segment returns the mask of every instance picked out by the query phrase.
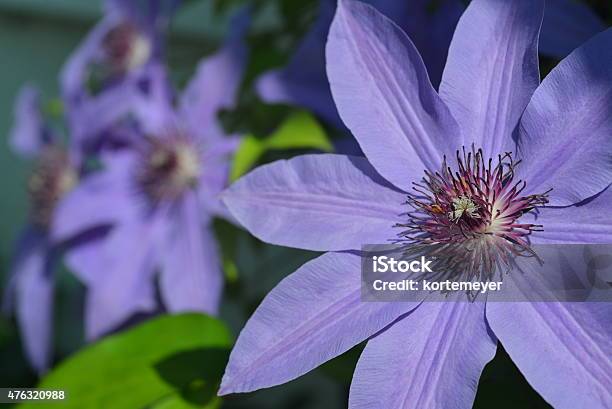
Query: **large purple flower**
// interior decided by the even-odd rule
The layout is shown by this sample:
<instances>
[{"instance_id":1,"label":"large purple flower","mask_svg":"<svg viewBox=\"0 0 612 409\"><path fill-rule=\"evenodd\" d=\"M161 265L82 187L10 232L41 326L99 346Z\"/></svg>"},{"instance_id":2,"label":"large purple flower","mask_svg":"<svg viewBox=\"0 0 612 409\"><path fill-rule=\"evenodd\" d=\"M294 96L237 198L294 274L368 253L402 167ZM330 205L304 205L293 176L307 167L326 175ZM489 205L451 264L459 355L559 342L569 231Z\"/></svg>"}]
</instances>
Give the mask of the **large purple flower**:
<instances>
[{"instance_id":1,"label":"large purple flower","mask_svg":"<svg viewBox=\"0 0 612 409\"><path fill-rule=\"evenodd\" d=\"M242 76L248 51L243 37L247 15L243 15L235 22L237 29L220 52L201 63L194 78L179 99L177 108L173 104L173 96L163 67L150 67L151 89L130 111L138 122L122 121L115 129L129 127L141 138L131 137L131 147L102 153L103 170L88 177L66 199L58 209L57 228L52 232L55 238L62 240L102 226L112 226L109 234L88 244L87 249L67 256L67 263L84 282L88 289L86 312L86 334L92 339L114 328L135 313L154 311L158 306L156 280L164 309L171 311L201 311L213 314L217 311L223 280L216 244L210 224L214 215L226 216L226 212L218 197L228 179L229 156L237 146L238 137L226 135L217 118L218 111L233 105Z\"/></svg>"},{"instance_id":2,"label":"large purple flower","mask_svg":"<svg viewBox=\"0 0 612 409\"><path fill-rule=\"evenodd\" d=\"M53 271L59 249L49 238L55 207L77 182L78 174L71 156L61 145L57 138L46 124L40 108L40 99L38 91L27 85L21 91L17 99L15 113L15 123L10 135L10 143L14 152L22 157L36 162L36 166L29 179L27 188L30 198L30 211L28 223L18 240L12 267L10 282L6 294L6 307L10 309L15 308L27 356L33 367L40 372L46 371L49 363L53 314Z\"/></svg>"},{"instance_id":3,"label":"large purple flower","mask_svg":"<svg viewBox=\"0 0 612 409\"><path fill-rule=\"evenodd\" d=\"M318 18L311 31L307 34L289 63L286 67L266 73L259 79L257 85L259 93L264 100L271 103L286 103L306 107L338 127L343 125L332 98L324 66L325 46L336 5L336 0L321 0ZM408 34L423 59L431 81L436 89L439 85L447 55L449 45L457 22L464 9L464 0L424 0L408 1L386 0L370 0L366 2L372 5L395 22ZM540 52L556 57L562 58L592 36L606 27L589 8L573 0L548 0L540 43Z\"/></svg>"},{"instance_id":4,"label":"large purple flower","mask_svg":"<svg viewBox=\"0 0 612 409\"><path fill-rule=\"evenodd\" d=\"M236 219L266 243L329 252L303 266L273 289L243 329L231 355L219 393L249 392L290 381L369 338L352 381L349 403L350 408L466 408L472 405L481 371L494 354L499 339L529 382L551 405L561 408L600 408L612 406L612 307L606 303L360 302L360 246L399 239L484 249L472 261L503 255L510 245L526 249L534 243L609 243L612 239L611 184L612 180L612 72L611 29L599 35L569 55L540 83L537 48L544 2L529 0L473 0L458 23L438 93L434 89L415 46L400 28L371 7L355 1L340 1L327 44L327 68L333 95L343 121L357 139L367 158L332 155L307 155L261 167L232 185L223 198ZM520 275L509 273L508 281L520 280ZM414 208L407 213L406 202Z\"/></svg>"},{"instance_id":5,"label":"large purple flower","mask_svg":"<svg viewBox=\"0 0 612 409\"><path fill-rule=\"evenodd\" d=\"M172 15L180 3L180 0L105 0L105 17L90 33L67 61L61 74L61 85L74 144L88 144L87 136L95 135L94 125L100 131L118 118L140 93L146 93L150 82L147 68L160 62L164 53L164 35Z\"/></svg>"}]
</instances>

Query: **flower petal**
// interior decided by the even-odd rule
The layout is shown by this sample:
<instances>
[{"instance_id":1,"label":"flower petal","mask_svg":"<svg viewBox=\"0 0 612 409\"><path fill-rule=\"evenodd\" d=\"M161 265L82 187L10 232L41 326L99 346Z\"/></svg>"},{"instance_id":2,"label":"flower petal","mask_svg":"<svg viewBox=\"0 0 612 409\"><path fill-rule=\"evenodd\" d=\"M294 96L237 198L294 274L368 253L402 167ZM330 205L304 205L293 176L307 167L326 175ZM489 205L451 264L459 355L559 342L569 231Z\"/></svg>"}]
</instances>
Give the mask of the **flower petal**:
<instances>
[{"instance_id":1,"label":"flower petal","mask_svg":"<svg viewBox=\"0 0 612 409\"><path fill-rule=\"evenodd\" d=\"M343 0L338 3L337 12L332 25L327 46L327 70L333 96L342 119L358 140L367 158L381 175L398 187L406 190L411 189L415 174L426 168L437 171L442 162L443 153L452 153L460 144L460 137L457 126L449 111L432 87L422 60L414 46L405 34L391 21L370 6L355 1Z\"/></svg>"},{"instance_id":2,"label":"flower petal","mask_svg":"<svg viewBox=\"0 0 612 409\"><path fill-rule=\"evenodd\" d=\"M147 80L147 93L138 92L132 99L132 103L127 106L134 114L142 131L146 134L156 137L163 137L172 132L180 131L184 131L184 126L174 108L175 91L169 78L169 74L166 66L160 63L151 63L143 71L143 75ZM187 136L191 136L191 132L187 131Z\"/></svg>"},{"instance_id":3,"label":"flower petal","mask_svg":"<svg viewBox=\"0 0 612 409\"><path fill-rule=\"evenodd\" d=\"M556 408L603 408L612 406L612 311L612 305L608 303L557 303L549 302L531 303L487 302L486 315L491 328L527 380L542 396L546 401Z\"/></svg>"},{"instance_id":4,"label":"flower petal","mask_svg":"<svg viewBox=\"0 0 612 409\"><path fill-rule=\"evenodd\" d=\"M88 96L86 88L88 69L91 63L100 57L102 43L104 38L110 30L121 21L115 13L104 17L88 34L67 60L60 74L60 79L62 94L66 102L68 110L81 104Z\"/></svg>"},{"instance_id":5,"label":"flower petal","mask_svg":"<svg viewBox=\"0 0 612 409\"><path fill-rule=\"evenodd\" d=\"M440 94L459 123L465 144L483 148L485 154L495 157L511 146L513 133L519 122L520 117L539 83L539 74L537 50L538 36L543 14L543 1L539 0L473 0L460 20L450 47L447 63L440 88Z\"/></svg>"},{"instance_id":6,"label":"flower petal","mask_svg":"<svg viewBox=\"0 0 612 409\"><path fill-rule=\"evenodd\" d=\"M472 408L480 376L485 364L491 360L496 352L497 340L492 336L485 320L484 303L454 302L424 302L415 310L369 341L357 365L351 386L349 408L354 409L379 407L387 409L430 408Z\"/></svg>"},{"instance_id":7,"label":"flower petal","mask_svg":"<svg viewBox=\"0 0 612 409\"><path fill-rule=\"evenodd\" d=\"M99 147L111 139L108 134L113 132L113 127L121 128L120 121L126 119L130 113L150 99L150 95L145 95L134 81L126 81L123 85L109 89L94 98L90 98L87 102L71 108L67 114L71 132L71 146L81 155L93 150L96 154ZM130 143L134 140L119 140L123 143ZM120 133L111 135L116 138Z\"/></svg>"},{"instance_id":8,"label":"flower petal","mask_svg":"<svg viewBox=\"0 0 612 409\"><path fill-rule=\"evenodd\" d=\"M535 93L522 118L519 139L519 152L523 162L517 170L518 176L527 181L531 193L554 188L550 195L552 205L570 205L581 201L602 191L612 182L612 161L609 156L612 151L612 67L612 29L608 29L577 49L559 64L545 79Z\"/></svg>"},{"instance_id":9,"label":"flower petal","mask_svg":"<svg viewBox=\"0 0 612 409\"><path fill-rule=\"evenodd\" d=\"M162 298L166 307L170 312L187 311L199 311L211 314L217 313L223 282L223 277L216 242L210 230L205 226L201 216L198 201L194 193L190 192L178 205L175 228L169 232L162 256L160 287Z\"/></svg>"},{"instance_id":10,"label":"flower petal","mask_svg":"<svg viewBox=\"0 0 612 409\"><path fill-rule=\"evenodd\" d=\"M240 139L236 137L225 137L216 143L209 145L202 155L202 164L200 182L198 188L198 197L202 210L204 214L224 218L235 222L228 209L221 201L221 194L227 187L229 183L230 163L230 157L239 145Z\"/></svg>"},{"instance_id":11,"label":"flower petal","mask_svg":"<svg viewBox=\"0 0 612 409\"><path fill-rule=\"evenodd\" d=\"M106 169L88 176L73 190L58 203L54 215L51 232L51 239L55 242L62 242L95 228L113 224L121 220L129 219L137 210L137 202L133 197L132 187L130 183L133 170L135 157L130 154L116 155L110 160Z\"/></svg>"},{"instance_id":12,"label":"flower petal","mask_svg":"<svg viewBox=\"0 0 612 409\"><path fill-rule=\"evenodd\" d=\"M209 136L206 131L206 127L218 124L217 115L220 110L233 107L237 98L237 94L242 80L248 57L248 50L245 38L246 32L250 22L250 17L247 8L235 16L231 23L232 30L226 43L218 53L204 60L199 64L195 76L188 85L181 97L179 105L180 114L187 127L194 132L199 132L204 140Z\"/></svg>"},{"instance_id":13,"label":"flower petal","mask_svg":"<svg viewBox=\"0 0 612 409\"><path fill-rule=\"evenodd\" d=\"M609 244L612 237L612 188L607 188L604 192L592 200L584 204L561 208L544 208L536 218L530 222L543 225L543 231L534 233L530 238L533 243L558 243Z\"/></svg>"},{"instance_id":14,"label":"flower petal","mask_svg":"<svg viewBox=\"0 0 612 409\"><path fill-rule=\"evenodd\" d=\"M88 271L79 272L81 276L87 277L86 285L88 290L86 312L86 334L88 339L94 339L113 329L137 312L151 312L156 306L155 292L153 279L156 267L159 260L161 238L165 236L166 216L159 210L151 216L126 222L116 226L108 236L97 262L89 266Z\"/></svg>"},{"instance_id":15,"label":"flower petal","mask_svg":"<svg viewBox=\"0 0 612 409\"><path fill-rule=\"evenodd\" d=\"M289 160L278 161L258 168L232 185L223 195L223 200L235 218L254 235L264 241L274 244L319 251L334 250L359 250L365 244L375 244L386 243L397 236L399 230L393 227L399 220L399 215L406 211L401 207L406 198L404 194L395 190L375 172L365 159L331 154L299 156Z\"/></svg>"},{"instance_id":16,"label":"flower petal","mask_svg":"<svg viewBox=\"0 0 612 409\"><path fill-rule=\"evenodd\" d=\"M403 314L415 308L416 303L379 303L361 302L360 297L360 256L338 253L328 253L306 264L281 282L263 301L242 331L231 354L219 393L225 394L251 391L287 382L307 372L330 359L344 352L386 326Z\"/></svg>"},{"instance_id":17,"label":"flower petal","mask_svg":"<svg viewBox=\"0 0 612 409\"><path fill-rule=\"evenodd\" d=\"M572 0L547 0L543 23L541 32L539 48L540 53L559 58L563 58L579 46L598 33L606 28L604 22L585 4Z\"/></svg>"},{"instance_id":18,"label":"flower petal","mask_svg":"<svg viewBox=\"0 0 612 409\"><path fill-rule=\"evenodd\" d=\"M9 134L9 138L10 144L14 152L25 157L30 158L38 154L45 144L51 142L51 136L45 126L40 105L40 96L38 90L31 86L23 86L18 95L14 110L14 124Z\"/></svg>"},{"instance_id":19,"label":"flower petal","mask_svg":"<svg viewBox=\"0 0 612 409\"><path fill-rule=\"evenodd\" d=\"M25 348L26 354L31 365L41 374L48 369L51 357L52 328L53 316L53 277L50 270L51 265L47 240L41 236L37 236L28 241L29 248L21 249L25 252L14 268L16 299L16 313Z\"/></svg>"},{"instance_id":20,"label":"flower petal","mask_svg":"<svg viewBox=\"0 0 612 409\"><path fill-rule=\"evenodd\" d=\"M386 0L369 0L368 3L372 5L383 14L396 22L401 29L405 31L418 50L428 71L432 84L437 88L441 79L450 43L457 23L465 8L462 0L416 0L408 1Z\"/></svg>"}]
</instances>

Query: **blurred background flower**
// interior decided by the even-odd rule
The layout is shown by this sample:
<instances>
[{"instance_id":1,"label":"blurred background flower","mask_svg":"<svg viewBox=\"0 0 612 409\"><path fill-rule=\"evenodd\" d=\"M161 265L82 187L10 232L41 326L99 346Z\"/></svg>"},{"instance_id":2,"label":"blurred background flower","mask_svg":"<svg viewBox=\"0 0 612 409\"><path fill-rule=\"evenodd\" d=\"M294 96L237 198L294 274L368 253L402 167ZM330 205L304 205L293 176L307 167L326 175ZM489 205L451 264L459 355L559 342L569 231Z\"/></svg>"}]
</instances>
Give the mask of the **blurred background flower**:
<instances>
[{"instance_id":1,"label":"blurred background flower","mask_svg":"<svg viewBox=\"0 0 612 409\"><path fill-rule=\"evenodd\" d=\"M73 407L123 407L344 408L350 381L362 344L291 384L221 401L215 395L232 343L263 297L284 277L318 254L264 244L236 226L216 198L225 185L258 165L304 153L325 152L361 153L358 146L338 119L325 74L324 45L335 7L334 0L123 0L0 0L0 42L3 54L0 123L6 141L0 147L2 197L0 206L0 287L5 314L0 319L0 386L44 386L69 388ZM371 0L372 4L412 35L435 86L439 81L454 27L468 0L421 0L410 2ZM548 0L540 43L542 76L550 71L562 57L609 24L612 7L605 1ZM481 378L475 407L547 407L500 348ZM245 6L251 15L245 25Z\"/></svg>"},{"instance_id":2,"label":"blurred background flower","mask_svg":"<svg viewBox=\"0 0 612 409\"><path fill-rule=\"evenodd\" d=\"M32 366L39 372L44 372L48 367L53 318L53 277L59 249L50 238L50 231L56 206L78 182L78 166L58 137L45 121L38 91L33 87L25 86L18 95L14 112L15 122L9 136L9 141L14 153L23 158L34 162L33 169L27 183L27 190L29 195L28 218L16 246L4 302L6 311L15 310L23 340L25 351Z\"/></svg>"}]
</instances>

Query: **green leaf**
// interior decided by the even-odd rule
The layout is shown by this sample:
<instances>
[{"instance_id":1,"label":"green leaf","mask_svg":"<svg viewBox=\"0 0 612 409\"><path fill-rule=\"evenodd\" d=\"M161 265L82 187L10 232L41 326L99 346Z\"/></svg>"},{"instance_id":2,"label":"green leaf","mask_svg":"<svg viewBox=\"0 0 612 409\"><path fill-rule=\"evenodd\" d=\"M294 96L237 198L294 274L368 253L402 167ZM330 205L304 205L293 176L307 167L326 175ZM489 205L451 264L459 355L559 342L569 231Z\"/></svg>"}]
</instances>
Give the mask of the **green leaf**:
<instances>
[{"instance_id":1,"label":"green leaf","mask_svg":"<svg viewBox=\"0 0 612 409\"><path fill-rule=\"evenodd\" d=\"M324 151L332 151L333 147L328 139L326 134L322 127L312 115L304 111L299 111L290 115L284 123L271 135L264 141L264 146L269 149L284 149L307 148L318 149Z\"/></svg>"},{"instance_id":2,"label":"green leaf","mask_svg":"<svg viewBox=\"0 0 612 409\"><path fill-rule=\"evenodd\" d=\"M221 401L215 396L219 386L218 382L222 377L230 352L229 348L201 348L177 353L157 363L155 368L162 379L167 383L174 386L179 390L183 401L192 403L200 407L213 407L212 404ZM197 366L197 362L206 364Z\"/></svg>"},{"instance_id":3,"label":"green leaf","mask_svg":"<svg viewBox=\"0 0 612 409\"><path fill-rule=\"evenodd\" d=\"M265 151L264 143L251 135L249 135L244 137L239 147L234 156L230 177L231 181L235 181L241 176L245 174L257 161Z\"/></svg>"},{"instance_id":4,"label":"green leaf","mask_svg":"<svg viewBox=\"0 0 612 409\"><path fill-rule=\"evenodd\" d=\"M218 320L199 314L171 315L161 316L125 332L110 336L97 343L87 347L66 360L44 378L37 387L66 390L67 399L61 407L78 408L183 408L195 407L206 408L216 408L219 404L216 392L231 345L231 337L226 327ZM31 408L58 407L57 403L34 403ZM25 403L24 408L31 407Z\"/></svg>"},{"instance_id":5,"label":"green leaf","mask_svg":"<svg viewBox=\"0 0 612 409\"><path fill-rule=\"evenodd\" d=\"M315 149L327 152L333 151L333 147L327 135L322 127L312 115L304 111L298 111L291 114L274 132L264 139L259 139L252 135L246 136L235 154L231 174L231 181L236 180L254 166L264 153L271 150L302 149Z\"/></svg>"}]
</instances>

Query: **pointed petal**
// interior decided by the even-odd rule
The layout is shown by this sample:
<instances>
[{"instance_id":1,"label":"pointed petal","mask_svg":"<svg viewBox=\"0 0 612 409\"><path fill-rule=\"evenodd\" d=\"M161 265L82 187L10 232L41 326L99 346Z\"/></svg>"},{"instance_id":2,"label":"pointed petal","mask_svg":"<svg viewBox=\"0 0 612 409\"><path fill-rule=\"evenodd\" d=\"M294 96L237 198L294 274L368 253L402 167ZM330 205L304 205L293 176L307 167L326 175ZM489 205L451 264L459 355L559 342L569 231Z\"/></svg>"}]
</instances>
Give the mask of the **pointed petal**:
<instances>
[{"instance_id":1,"label":"pointed petal","mask_svg":"<svg viewBox=\"0 0 612 409\"><path fill-rule=\"evenodd\" d=\"M561 208L548 208L542 209L539 215L529 222L540 224L544 227L542 232L536 232L530 237L533 243L558 243L609 244L612 236L612 188L608 188L601 194L584 204Z\"/></svg>"},{"instance_id":2,"label":"pointed petal","mask_svg":"<svg viewBox=\"0 0 612 409\"><path fill-rule=\"evenodd\" d=\"M160 63L154 63L147 66L143 73L148 82L148 88L146 93L140 93L136 95L134 101L129 108L132 109L143 132L155 137L162 137L168 133L178 130L182 131L184 126L174 107L175 91L172 85L169 77L169 73L166 66ZM187 128L186 135L191 136L190 132Z\"/></svg>"},{"instance_id":3,"label":"pointed petal","mask_svg":"<svg viewBox=\"0 0 612 409\"><path fill-rule=\"evenodd\" d=\"M386 243L397 236L399 230L393 227L399 220L399 215L404 212L402 205L406 195L395 190L374 171L365 159L340 155L322 154L318 155L305 155L262 166L233 184L223 195L224 202L238 221L257 237L269 243L318 251L333 250L359 250L365 243Z\"/></svg>"},{"instance_id":4,"label":"pointed petal","mask_svg":"<svg viewBox=\"0 0 612 409\"><path fill-rule=\"evenodd\" d=\"M349 349L386 326L402 315L416 307L415 303L382 303L360 302L360 257L352 254L327 253L303 266L280 283L263 301L242 331L231 354L219 394L246 392L276 385L292 380Z\"/></svg>"},{"instance_id":5,"label":"pointed petal","mask_svg":"<svg viewBox=\"0 0 612 409\"><path fill-rule=\"evenodd\" d=\"M486 323L484 313L484 303L454 302L424 302L415 310L369 341L357 365L351 386L349 408L356 409L379 407L388 409L431 408L468 409L472 407L481 373L484 367L495 355L497 343Z\"/></svg>"},{"instance_id":6,"label":"pointed petal","mask_svg":"<svg viewBox=\"0 0 612 409\"><path fill-rule=\"evenodd\" d=\"M106 35L120 20L117 14L111 14L105 16L87 35L67 60L60 74L60 81L62 92L69 109L83 102L87 96L86 87L88 71L90 64L100 57L102 41Z\"/></svg>"},{"instance_id":7,"label":"pointed petal","mask_svg":"<svg viewBox=\"0 0 612 409\"><path fill-rule=\"evenodd\" d=\"M524 162L517 169L519 177L527 181L530 192L538 192L554 188L550 195L552 205L572 205L603 191L612 181L612 162L609 155L612 149L612 49L609 45L612 41L612 29L608 29L577 49L559 64L545 79L534 95L522 118L519 139L519 153Z\"/></svg>"},{"instance_id":8,"label":"pointed petal","mask_svg":"<svg viewBox=\"0 0 612 409\"><path fill-rule=\"evenodd\" d=\"M223 282L221 267L218 251L214 236L208 227L204 225L200 212L199 204L194 192L190 192L178 205L175 228L170 231L162 257L160 284L161 295L165 306L170 312L189 311L197 311L213 314L217 313Z\"/></svg>"},{"instance_id":9,"label":"pointed petal","mask_svg":"<svg viewBox=\"0 0 612 409\"><path fill-rule=\"evenodd\" d=\"M611 407L612 403L612 311L612 305L608 303L562 303L546 302L534 303L526 302L514 303L489 301L487 305L486 313L488 321L493 331L529 383L553 406L560 409L597 408Z\"/></svg>"},{"instance_id":10,"label":"pointed petal","mask_svg":"<svg viewBox=\"0 0 612 409\"><path fill-rule=\"evenodd\" d=\"M465 144L483 148L487 156L495 156L512 146L512 135L518 125L520 117L539 83L539 74L537 50L538 36L543 14L543 1L539 0L473 0L458 23L450 48L446 66L440 87L440 94L459 123Z\"/></svg>"},{"instance_id":11,"label":"pointed petal","mask_svg":"<svg viewBox=\"0 0 612 409\"><path fill-rule=\"evenodd\" d=\"M161 239L165 235L166 217L161 213L154 213L153 215L123 223L115 227L107 238L98 260L79 274L85 277L88 290L86 312L86 334L88 339L94 339L113 329L136 313L152 311L156 306L155 294L153 278L158 261Z\"/></svg>"},{"instance_id":12,"label":"pointed petal","mask_svg":"<svg viewBox=\"0 0 612 409\"><path fill-rule=\"evenodd\" d=\"M23 86L17 97L14 110L14 124L9 134L9 142L14 152L27 158L37 155L45 144L50 142L50 136L45 126L41 111L40 102L40 96L38 90L31 86Z\"/></svg>"},{"instance_id":13,"label":"pointed petal","mask_svg":"<svg viewBox=\"0 0 612 409\"><path fill-rule=\"evenodd\" d=\"M16 300L17 305L16 310L18 322L25 346L25 351L31 365L40 373L45 372L49 367L51 356L52 328L53 314L53 279L50 269L50 262L46 239L42 236L31 242L31 248L23 249L26 253L24 257L19 260L14 269Z\"/></svg>"},{"instance_id":14,"label":"pointed petal","mask_svg":"<svg viewBox=\"0 0 612 409\"><path fill-rule=\"evenodd\" d=\"M237 98L238 91L242 80L248 57L248 50L245 38L246 32L250 23L250 18L248 10L244 10L235 16L231 23L232 31L226 43L218 53L205 59L199 64L195 76L188 85L180 99L179 108L182 118L186 123L188 128L194 132L200 132L203 140L210 137L203 128L217 124L217 115L220 110L233 107Z\"/></svg>"},{"instance_id":15,"label":"pointed petal","mask_svg":"<svg viewBox=\"0 0 612 409\"><path fill-rule=\"evenodd\" d=\"M83 150L91 151L92 147L98 147L100 143L107 142L106 135L113 127L120 127L120 122L134 112L135 108L139 108L143 105L150 106L151 96L143 92L135 81L127 81L121 86L111 88L81 104L76 105L67 111L71 134L71 146L76 150L77 154L81 154ZM131 140L120 140L120 142L127 143L134 142ZM115 133L114 138L121 134Z\"/></svg>"},{"instance_id":16,"label":"pointed petal","mask_svg":"<svg viewBox=\"0 0 612 409\"><path fill-rule=\"evenodd\" d=\"M604 22L585 4L572 0L547 0L540 38L539 51L543 54L559 58L563 58L592 37L606 28Z\"/></svg>"},{"instance_id":17,"label":"pointed petal","mask_svg":"<svg viewBox=\"0 0 612 409\"><path fill-rule=\"evenodd\" d=\"M230 219L235 223L227 208L221 201L221 193L228 187L229 181L230 166L231 156L235 151L239 145L240 139L236 137L227 137L219 140L219 142L208 147L202 156L202 165L200 181L198 188L198 198L204 214Z\"/></svg>"},{"instance_id":18,"label":"pointed petal","mask_svg":"<svg viewBox=\"0 0 612 409\"><path fill-rule=\"evenodd\" d=\"M97 265L100 261L106 243L106 239L112 230L111 226L101 228L97 228L89 231L64 244L66 249L63 255L63 261L66 266L82 283L86 284L95 282L98 275L103 273L92 267Z\"/></svg>"},{"instance_id":19,"label":"pointed petal","mask_svg":"<svg viewBox=\"0 0 612 409\"><path fill-rule=\"evenodd\" d=\"M405 31L418 50L423 59L433 85L438 88L445 64L450 43L457 23L465 8L464 3L460 0L418 0L404 1L382 0L369 0L368 3L372 5L383 14L396 22L401 29Z\"/></svg>"},{"instance_id":20,"label":"pointed petal","mask_svg":"<svg viewBox=\"0 0 612 409\"><path fill-rule=\"evenodd\" d=\"M368 159L381 175L398 187L405 190L411 189L415 174L422 172L424 168L437 171L442 162L442 154L454 152L460 145L460 137L457 126L449 111L432 87L422 60L414 46L408 38L395 24L371 7L356 1L339 1L327 46L327 69L332 93L341 117L358 141Z\"/></svg>"}]
</instances>

